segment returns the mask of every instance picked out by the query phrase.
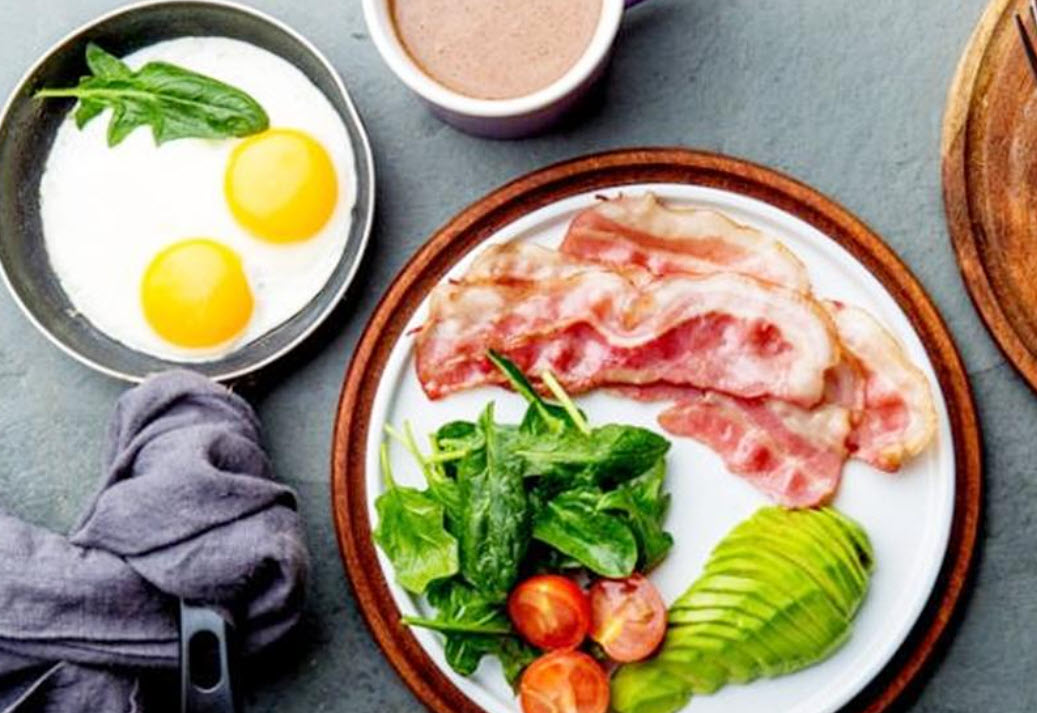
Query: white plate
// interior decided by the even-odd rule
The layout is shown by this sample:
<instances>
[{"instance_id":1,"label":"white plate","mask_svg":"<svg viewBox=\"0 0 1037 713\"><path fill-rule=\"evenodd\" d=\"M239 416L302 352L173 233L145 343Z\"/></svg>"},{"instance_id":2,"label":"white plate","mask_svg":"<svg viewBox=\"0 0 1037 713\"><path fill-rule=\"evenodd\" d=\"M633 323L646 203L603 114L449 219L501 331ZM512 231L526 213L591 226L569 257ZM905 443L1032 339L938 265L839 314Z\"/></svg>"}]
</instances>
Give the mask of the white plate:
<instances>
[{"instance_id":1,"label":"white plate","mask_svg":"<svg viewBox=\"0 0 1037 713\"><path fill-rule=\"evenodd\" d=\"M627 196L648 190L673 203L713 208L780 238L807 265L816 294L864 307L883 322L902 342L912 360L925 371L935 395L939 426L935 443L896 474L885 474L857 461L848 462L835 506L864 525L875 547L876 568L868 596L857 618L852 639L825 662L789 676L726 687L712 695L695 697L686 709L697 713L829 713L837 710L862 690L892 657L920 615L934 585L944 557L953 516L955 465L952 437L944 399L925 350L902 310L874 276L841 247L805 222L768 204L731 192L682 184L649 184L622 187ZM669 604L697 578L710 550L734 526L769 501L745 481L727 471L718 456L692 439L674 438L668 461L667 486L673 497L666 525L676 543L666 560L650 576ZM366 488L370 521L377 522L373 501L383 490L377 457L384 425L409 421L421 436L452 419L473 419L490 399L497 403L497 419L508 422L518 421L526 406L521 397L500 388L480 388L430 403L415 375L412 330L425 321L428 300L418 310L390 355L372 410L366 456ZM458 676L446 665L441 638L427 630L414 630L417 639L436 664L461 691L490 713L515 713L519 707L495 660L486 659L472 677ZM601 195L616 196L618 189L579 195L539 209L502 229L489 242L526 240L557 247L572 217ZM603 392L577 398L592 423L624 422L660 430L654 419L662 405L639 403ZM430 615L425 605L396 585L391 564L379 549L379 562L401 613ZM425 487L419 469L403 449L393 443L390 452L395 477L400 483ZM459 276L486 242L464 257L449 274Z\"/></svg>"}]
</instances>

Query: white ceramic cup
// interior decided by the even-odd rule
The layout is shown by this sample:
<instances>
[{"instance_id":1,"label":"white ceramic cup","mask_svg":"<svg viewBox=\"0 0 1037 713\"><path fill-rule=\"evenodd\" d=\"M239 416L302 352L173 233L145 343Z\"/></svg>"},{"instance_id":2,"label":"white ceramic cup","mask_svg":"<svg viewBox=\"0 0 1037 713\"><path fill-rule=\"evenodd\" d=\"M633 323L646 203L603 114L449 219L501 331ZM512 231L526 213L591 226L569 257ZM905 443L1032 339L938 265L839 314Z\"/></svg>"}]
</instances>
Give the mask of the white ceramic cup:
<instances>
[{"instance_id":1,"label":"white ceramic cup","mask_svg":"<svg viewBox=\"0 0 1037 713\"><path fill-rule=\"evenodd\" d=\"M433 113L448 123L468 133L493 138L516 138L541 132L557 122L579 102L602 74L609 58L625 7L635 4L641 0L602 0L602 10L598 25L583 55L564 75L551 84L529 95L506 99L479 99L460 94L440 84L423 72L410 57L399 40L391 15L390 0L363 0L363 9L369 33L382 57L399 79L426 102Z\"/></svg>"}]
</instances>

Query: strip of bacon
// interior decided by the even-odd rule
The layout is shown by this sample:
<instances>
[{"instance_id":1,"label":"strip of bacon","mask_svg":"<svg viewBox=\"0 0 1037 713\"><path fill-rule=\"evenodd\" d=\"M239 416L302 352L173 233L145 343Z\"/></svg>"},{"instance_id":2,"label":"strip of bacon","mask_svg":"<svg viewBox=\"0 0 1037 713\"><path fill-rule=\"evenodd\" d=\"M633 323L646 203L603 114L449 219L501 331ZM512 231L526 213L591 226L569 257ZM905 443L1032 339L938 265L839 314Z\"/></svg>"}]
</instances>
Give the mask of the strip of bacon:
<instances>
[{"instance_id":1,"label":"strip of bacon","mask_svg":"<svg viewBox=\"0 0 1037 713\"><path fill-rule=\"evenodd\" d=\"M854 457L890 472L898 470L904 460L922 451L935 434L935 410L928 380L906 357L898 341L864 309L826 302L844 352L841 360L829 373L825 401L851 408L854 427L848 442ZM574 221L560 250L576 257L600 261L604 264L631 264L640 266L657 276L731 269L718 260L713 264L675 258L673 244L686 245L688 241L674 238L672 211L660 206L654 197L604 202L586 211ZM619 216L624 213L650 216L639 222L640 229L635 242L631 231L609 231L593 227L603 224L601 214ZM756 246L760 258L770 257L767 246ZM631 243L637 242L638 252L632 252ZM581 219L590 227L579 227ZM636 224L628 218L625 225ZM623 223L618 217L612 222Z\"/></svg>"},{"instance_id":2,"label":"strip of bacon","mask_svg":"<svg viewBox=\"0 0 1037 713\"><path fill-rule=\"evenodd\" d=\"M496 349L531 374L550 368L567 390L577 393L605 384L665 381L713 389L745 397L770 396L810 406L823 396L825 372L839 357L830 318L813 300L794 292L735 274L719 274L707 277L669 276L641 283L605 267L570 260L571 275L532 282L481 281L478 275L438 286L431 295L429 319L421 329L416 342L418 375L428 396L435 399L455 391L497 381L485 357L486 349ZM498 252L498 256L528 255L547 249L528 246Z\"/></svg>"},{"instance_id":3,"label":"strip of bacon","mask_svg":"<svg viewBox=\"0 0 1037 713\"><path fill-rule=\"evenodd\" d=\"M622 387L617 390L624 395L641 400L659 400L676 402L659 415L658 421L665 430L677 436L689 437L704 443L720 456L729 470L740 475L775 501L789 507L811 507L829 501L838 487L847 453L845 443L851 428L850 411L840 406L829 404L809 409L772 399L742 399L692 388L657 384L641 387Z\"/></svg>"},{"instance_id":4,"label":"strip of bacon","mask_svg":"<svg viewBox=\"0 0 1037 713\"><path fill-rule=\"evenodd\" d=\"M654 274L680 273L706 275L721 272L733 272L805 292L810 289L806 268L793 253L777 240L753 228L737 224L725 215L711 210L667 207L651 192L638 197L623 197L602 201L574 217L560 250L567 254L616 266L640 266Z\"/></svg>"},{"instance_id":5,"label":"strip of bacon","mask_svg":"<svg viewBox=\"0 0 1037 713\"><path fill-rule=\"evenodd\" d=\"M854 456L890 473L898 470L903 461L921 452L934 437L936 430L936 412L928 379L907 357L901 345L883 326L864 310L830 300L824 304L832 316L845 349L859 366L863 381L863 409L848 442Z\"/></svg>"}]
</instances>

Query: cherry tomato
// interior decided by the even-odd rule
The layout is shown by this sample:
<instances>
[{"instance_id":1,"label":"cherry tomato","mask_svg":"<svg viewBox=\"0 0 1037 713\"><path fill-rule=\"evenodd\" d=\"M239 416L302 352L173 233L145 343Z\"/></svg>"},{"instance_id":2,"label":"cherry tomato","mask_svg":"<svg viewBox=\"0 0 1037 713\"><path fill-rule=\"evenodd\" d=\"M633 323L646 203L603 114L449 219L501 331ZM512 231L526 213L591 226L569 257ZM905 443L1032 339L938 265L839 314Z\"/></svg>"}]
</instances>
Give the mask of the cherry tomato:
<instances>
[{"instance_id":1,"label":"cherry tomato","mask_svg":"<svg viewBox=\"0 0 1037 713\"><path fill-rule=\"evenodd\" d=\"M520 681L520 700L523 713L605 713L609 707L610 694L608 678L601 666L591 656L579 651L566 650L548 653L535 660L525 671Z\"/></svg>"},{"instance_id":2,"label":"cherry tomato","mask_svg":"<svg viewBox=\"0 0 1037 713\"><path fill-rule=\"evenodd\" d=\"M508 613L518 632L531 644L539 648L548 650L577 647L582 643L590 627L591 613L589 600L581 588L569 578L558 575L537 575L522 582L512 591L508 601Z\"/></svg>"},{"instance_id":3,"label":"cherry tomato","mask_svg":"<svg viewBox=\"0 0 1037 713\"><path fill-rule=\"evenodd\" d=\"M648 657L660 644L665 636L667 621L666 607L659 592L649 580L639 573L623 579L602 579L595 582L590 589L592 615L591 638L600 644L608 655L617 662L634 662Z\"/></svg>"}]
</instances>

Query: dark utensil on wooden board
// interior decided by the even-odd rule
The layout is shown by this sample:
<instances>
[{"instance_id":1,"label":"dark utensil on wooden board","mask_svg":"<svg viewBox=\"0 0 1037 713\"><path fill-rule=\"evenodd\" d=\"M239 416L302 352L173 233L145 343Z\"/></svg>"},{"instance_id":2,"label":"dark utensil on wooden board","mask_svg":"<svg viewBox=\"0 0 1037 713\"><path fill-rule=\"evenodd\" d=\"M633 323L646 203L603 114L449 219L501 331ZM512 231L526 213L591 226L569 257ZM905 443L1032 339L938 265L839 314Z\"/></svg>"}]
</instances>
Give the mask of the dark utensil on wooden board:
<instances>
[{"instance_id":1,"label":"dark utensil on wooden board","mask_svg":"<svg viewBox=\"0 0 1037 713\"><path fill-rule=\"evenodd\" d=\"M236 668L236 651L233 626L216 611L209 607L192 605L180 599L180 637L181 713L237 713L240 709L234 673Z\"/></svg>"},{"instance_id":2,"label":"dark utensil on wooden board","mask_svg":"<svg viewBox=\"0 0 1037 713\"><path fill-rule=\"evenodd\" d=\"M1024 16L1016 12L1015 20L1026 55L1035 79L1037 79L1037 50L1026 26ZM1037 31L1037 0L1030 0L1028 7L1030 17Z\"/></svg>"}]
</instances>

